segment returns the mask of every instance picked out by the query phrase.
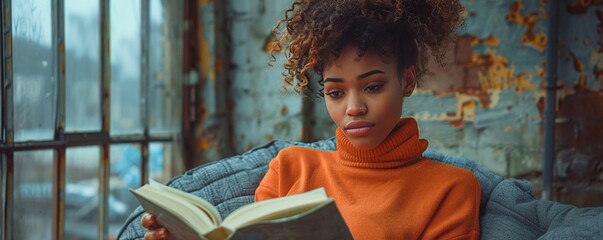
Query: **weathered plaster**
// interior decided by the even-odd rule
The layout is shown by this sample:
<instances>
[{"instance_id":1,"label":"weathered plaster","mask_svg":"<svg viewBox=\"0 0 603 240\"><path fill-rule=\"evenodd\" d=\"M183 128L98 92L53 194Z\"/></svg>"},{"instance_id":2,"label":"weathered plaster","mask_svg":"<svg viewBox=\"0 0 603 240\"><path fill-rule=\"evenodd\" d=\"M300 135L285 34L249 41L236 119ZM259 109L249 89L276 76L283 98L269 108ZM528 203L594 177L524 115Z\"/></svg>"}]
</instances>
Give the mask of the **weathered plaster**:
<instances>
[{"instance_id":1,"label":"weathered plaster","mask_svg":"<svg viewBox=\"0 0 603 240\"><path fill-rule=\"evenodd\" d=\"M289 1L241 0L232 0L230 6L232 49L232 59L230 69L232 76L230 98L233 103L234 145L238 152L242 152L273 139L300 140L303 118L301 114L302 104L301 97L294 93L285 94L281 92L283 56L277 55L277 62L273 63L273 69L267 65L271 57L266 50L267 40L272 36L271 31L276 22L283 16L285 10L289 5Z\"/></svg>"}]
</instances>

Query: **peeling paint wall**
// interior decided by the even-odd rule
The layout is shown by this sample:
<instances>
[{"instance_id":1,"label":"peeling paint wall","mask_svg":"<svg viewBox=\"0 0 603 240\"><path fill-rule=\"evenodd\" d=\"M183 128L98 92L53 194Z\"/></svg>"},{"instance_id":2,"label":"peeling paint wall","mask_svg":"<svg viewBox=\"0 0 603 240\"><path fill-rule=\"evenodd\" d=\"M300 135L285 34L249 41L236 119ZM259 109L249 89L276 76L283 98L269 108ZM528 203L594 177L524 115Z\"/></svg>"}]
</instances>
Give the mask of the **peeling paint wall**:
<instances>
[{"instance_id":1,"label":"peeling paint wall","mask_svg":"<svg viewBox=\"0 0 603 240\"><path fill-rule=\"evenodd\" d=\"M223 38L230 33L225 32L226 27L224 9L224 2L215 2L211 0L190 0L190 5L195 7L195 23L186 23L187 30L193 32L195 41L186 51L191 51L184 54L191 56L194 67L187 72L187 78L188 87L184 89L196 92L187 93L193 96L189 99L191 106L185 111L189 112L185 117L185 124L189 123L193 126L190 133L185 133L185 137L189 134L194 135L194 143L186 143L190 153L188 165L195 166L208 161L224 158L233 154L230 135L230 112L228 106L228 79L229 73L224 67L224 62L230 62L227 43Z\"/></svg>"},{"instance_id":2,"label":"peeling paint wall","mask_svg":"<svg viewBox=\"0 0 603 240\"><path fill-rule=\"evenodd\" d=\"M229 15L231 19L232 59L230 67L231 79L230 98L232 102L233 120L233 138L234 146L237 152L243 152L253 147L262 145L273 139L300 140L303 120L302 111L302 99L294 93L285 95L281 91L281 85L283 58L279 57L273 68L268 66L270 56L266 44L271 38L271 31L276 22L283 16L284 12L289 6L289 1L247 0L230 0Z\"/></svg>"},{"instance_id":3,"label":"peeling paint wall","mask_svg":"<svg viewBox=\"0 0 603 240\"><path fill-rule=\"evenodd\" d=\"M466 24L455 47L450 50L446 66L442 67L436 64L431 64L432 73L425 76L417 92L407 101L405 114L415 116L420 122L422 136L430 140L430 146L448 154L464 156L479 162L502 176L511 177L528 177L539 174L541 168L543 143L541 127L542 121L537 104L542 94L541 80L544 72L542 64L545 59L544 49L546 45L545 4L537 1L526 3L519 1L463 1L466 8Z\"/></svg>"},{"instance_id":4,"label":"peeling paint wall","mask_svg":"<svg viewBox=\"0 0 603 240\"><path fill-rule=\"evenodd\" d=\"M603 1L599 0L591 1L570 1L566 3L560 17L560 41L561 47L559 67L560 87L557 102L556 133L556 177L555 186L557 191L557 196L560 201L569 202L587 206L603 205L603 77L602 73L603 67Z\"/></svg>"},{"instance_id":5,"label":"peeling paint wall","mask_svg":"<svg viewBox=\"0 0 603 240\"><path fill-rule=\"evenodd\" d=\"M420 122L422 136L430 140L430 146L448 154L464 156L479 162L502 176L531 179L537 195L540 191L543 156L543 118L545 93L546 47L546 1L475 1L466 0L466 25L461 37L449 54L447 65L443 68L436 65L433 74L426 76L421 87L406 104L406 114L415 116ZM559 77L557 99L556 136L556 160L554 190L554 197L558 200L582 206L603 205L603 128L600 124L603 119L603 87L600 73L602 58L601 18L603 11L600 1L589 1L590 5L583 5L584 1L564 1L559 18L560 26Z\"/></svg>"},{"instance_id":6,"label":"peeling paint wall","mask_svg":"<svg viewBox=\"0 0 603 240\"><path fill-rule=\"evenodd\" d=\"M403 115L418 118L422 136L430 141L430 147L447 154L467 157L476 161L502 176L531 179L537 195L540 189L543 154L543 117L545 93L544 88L546 66L547 20L546 0L510 0L498 1L464 0L466 21L456 45L448 53L446 65L431 64L431 73L425 75L418 89L405 103ZM559 87L557 95L555 188L553 194L556 199L581 206L603 205L603 199L603 47L603 1L580 1L568 0L563 2L560 11ZM267 66L269 58L266 47L272 36L271 29L289 7L290 1L242 0L230 0L227 7L231 50L229 63L225 63L223 69L229 73L228 109L231 113L232 143L236 154L275 139L301 141L302 123L310 123L312 139L323 139L333 136L335 127L327 113L323 101L311 102L313 112L303 115L301 98L295 94L283 95L281 91L282 58L271 68Z\"/></svg>"}]
</instances>

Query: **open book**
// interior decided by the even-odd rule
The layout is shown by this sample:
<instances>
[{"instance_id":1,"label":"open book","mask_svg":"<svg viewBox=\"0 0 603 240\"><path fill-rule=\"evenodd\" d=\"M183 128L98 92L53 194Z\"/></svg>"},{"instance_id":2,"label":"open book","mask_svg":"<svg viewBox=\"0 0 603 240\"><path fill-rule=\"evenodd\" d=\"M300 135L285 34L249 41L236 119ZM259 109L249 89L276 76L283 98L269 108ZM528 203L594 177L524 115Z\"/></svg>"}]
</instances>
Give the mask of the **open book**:
<instances>
[{"instance_id":1,"label":"open book","mask_svg":"<svg viewBox=\"0 0 603 240\"><path fill-rule=\"evenodd\" d=\"M353 239L332 198L328 198L323 188L319 188L305 193L256 202L242 207L236 210L222 220L217 208L207 201L195 195L150 180L150 183L136 189L130 189L146 211L156 216L159 224L167 228L171 239L207 239L211 240L224 239L304 239L311 238L315 240L320 239Z\"/></svg>"}]
</instances>

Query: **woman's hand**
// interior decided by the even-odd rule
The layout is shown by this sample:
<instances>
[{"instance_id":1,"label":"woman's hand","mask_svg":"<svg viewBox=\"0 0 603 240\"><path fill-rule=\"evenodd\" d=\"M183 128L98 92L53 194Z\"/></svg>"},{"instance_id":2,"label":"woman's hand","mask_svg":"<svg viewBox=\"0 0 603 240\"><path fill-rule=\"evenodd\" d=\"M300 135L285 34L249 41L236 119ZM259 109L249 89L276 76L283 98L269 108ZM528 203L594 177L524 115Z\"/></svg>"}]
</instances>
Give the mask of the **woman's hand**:
<instances>
[{"instance_id":1,"label":"woman's hand","mask_svg":"<svg viewBox=\"0 0 603 240\"><path fill-rule=\"evenodd\" d=\"M156 224L156 217L148 213L145 213L142 218L141 221L142 226L148 229L144 236L144 240L152 240L167 239L168 237L168 233L167 229Z\"/></svg>"}]
</instances>

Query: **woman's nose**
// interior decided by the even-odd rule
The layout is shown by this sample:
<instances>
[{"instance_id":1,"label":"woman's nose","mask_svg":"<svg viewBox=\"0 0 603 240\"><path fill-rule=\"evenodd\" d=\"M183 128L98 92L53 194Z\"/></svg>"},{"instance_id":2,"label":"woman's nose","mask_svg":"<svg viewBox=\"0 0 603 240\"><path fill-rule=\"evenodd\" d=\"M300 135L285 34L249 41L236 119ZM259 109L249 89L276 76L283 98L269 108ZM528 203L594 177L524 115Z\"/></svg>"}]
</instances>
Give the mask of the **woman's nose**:
<instances>
[{"instance_id":1,"label":"woman's nose","mask_svg":"<svg viewBox=\"0 0 603 240\"><path fill-rule=\"evenodd\" d=\"M346 110L346 114L350 116L357 116L361 115L366 114L368 110L366 105L362 99L361 97L355 96L351 94L348 98L348 104Z\"/></svg>"}]
</instances>

